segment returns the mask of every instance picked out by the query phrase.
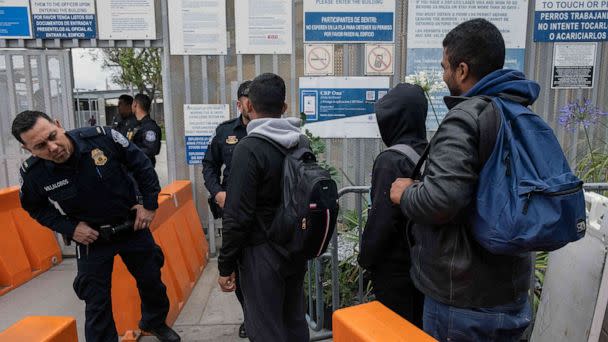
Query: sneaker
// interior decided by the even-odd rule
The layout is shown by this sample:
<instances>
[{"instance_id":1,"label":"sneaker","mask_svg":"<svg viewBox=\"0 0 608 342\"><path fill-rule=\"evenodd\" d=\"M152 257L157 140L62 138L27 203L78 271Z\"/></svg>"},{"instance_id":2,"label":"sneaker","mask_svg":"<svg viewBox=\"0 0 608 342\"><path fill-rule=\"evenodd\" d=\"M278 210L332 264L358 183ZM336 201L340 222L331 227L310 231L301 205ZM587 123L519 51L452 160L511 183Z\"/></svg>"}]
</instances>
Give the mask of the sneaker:
<instances>
[{"instance_id":1,"label":"sneaker","mask_svg":"<svg viewBox=\"0 0 608 342\"><path fill-rule=\"evenodd\" d=\"M177 342L181 341L180 336L170 327L163 323L163 324L154 328L150 329L146 329L142 328L142 332L143 331L152 335L156 337L159 341L164 342Z\"/></svg>"},{"instance_id":2,"label":"sneaker","mask_svg":"<svg viewBox=\"0 0 608 342\"><path fill-rule=\"evenodd\" d=\"M244 338L243 339L248 337L246 332L245 325L246 324L242 323L239 328L239 332L238 334L240 338Z\"/></svg>"}]
</instances>

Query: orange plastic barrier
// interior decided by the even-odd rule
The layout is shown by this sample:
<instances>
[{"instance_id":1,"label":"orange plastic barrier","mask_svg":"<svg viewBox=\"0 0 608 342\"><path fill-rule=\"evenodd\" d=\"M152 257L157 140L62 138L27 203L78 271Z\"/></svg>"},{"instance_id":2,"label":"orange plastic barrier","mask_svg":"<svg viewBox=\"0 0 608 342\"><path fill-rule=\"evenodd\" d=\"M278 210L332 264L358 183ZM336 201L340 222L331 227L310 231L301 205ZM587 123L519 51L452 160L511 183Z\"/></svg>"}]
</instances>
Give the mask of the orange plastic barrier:
<instances>
[{"instance_id":1,"label":"orange plastic barrier","mask_svg":"<svg viewBox=\"0 0 608 342\"><path fill-rule=\"evenodd\" d=\"M374 301L369 303L342 309L335 311L332 318L333 334L333 340L337 342L361 342L384 341L407 342L428 342L436 340L377 301Z\"/></svg>"},{"instance_id":2,"label":"orange plastic barrier","mask_svg":"<svg viewBox=\"0 0 608 342\"><path fill-rule=\"evenodd\" d=\"M0 232L0 296L17 287L62 261L61 251L54 234L51 230L40 225L27 214L20 206L18 187L11 187L0 190L0 221L4 227Z\"/></svg>"},{"instance_id":3,"label":"orange plastic barrier","mask_svg":"<svg viewBox=\"0 0 608 342\"><path fill-rule=\"evenodd\" d=\"M161 248L165 256L165 263L161 270L163 282L167 288L167 292L170 302L170 308L166 324L173 325L208 261L208 246L193 199L190 181L177 181L162 189L159 199L159 206L151 228L155 241ZM114 269L112 277L112 297L113 313L119 335L135 336L141 314L140 307L141 303L134 278L130 274L118 255L115 259Z\"/></svg>"},{"instance_id":4,"label":"orange plastic barrier","mask_svg":"<svg viewBox=\"0 0 608 342\"><path fill-rule=\"evenodd\" d=\"M26 341L29 342L78 342L77 330L76 325L76 320L72 317L44 316L28 316L14 324L0 333L0 342Z\"/></svg>"}]
</instances>

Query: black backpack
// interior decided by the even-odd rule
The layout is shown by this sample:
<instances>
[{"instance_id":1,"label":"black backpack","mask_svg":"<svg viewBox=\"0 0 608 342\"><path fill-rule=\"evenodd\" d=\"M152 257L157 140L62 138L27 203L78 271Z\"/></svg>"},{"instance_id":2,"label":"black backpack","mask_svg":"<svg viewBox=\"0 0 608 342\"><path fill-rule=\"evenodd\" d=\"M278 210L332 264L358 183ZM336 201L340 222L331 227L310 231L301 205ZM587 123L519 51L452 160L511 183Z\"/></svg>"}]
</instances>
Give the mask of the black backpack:
<instances>
[{"instance_id":1,"label":"black backpack","mask_svg":"<svg viewBox=\"0 0 608 342\"><path fill-rule=\"evenodd\" d=\"M288 150L278 144L268 137L254 133L248 137L261 139L268 142L280 151L285 157L281 186L282 188L281 201L270 227L266 227L258 215L258 221L265 231L266 237L280 254L289 258L309 260L317 257L326 251L336 226L338 211L338 196L336 183L332 180L329 172L318 165L316 158L309 146L309 141L303 135L298 146Z\"/></svg>"}]
</instances>

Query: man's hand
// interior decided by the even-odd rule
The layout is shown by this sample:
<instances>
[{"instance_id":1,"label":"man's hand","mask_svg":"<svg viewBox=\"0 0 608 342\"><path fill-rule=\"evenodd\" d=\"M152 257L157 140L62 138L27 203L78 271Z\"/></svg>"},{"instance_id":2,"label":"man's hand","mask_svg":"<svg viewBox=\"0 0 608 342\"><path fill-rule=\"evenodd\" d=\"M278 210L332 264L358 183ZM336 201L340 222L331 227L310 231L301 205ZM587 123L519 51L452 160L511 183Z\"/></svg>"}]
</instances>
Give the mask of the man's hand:
<instances>
[{"instance_id":1,"label":"man's hand","mask_svg":"<svg viewBox=\"0 0 608 342\"><path fill-rule=\"evenodd\" d=\"M96 241L99 235L99 232L93 229L84 222L79 222L75 229L72 239L77 242L83 245L88 245Z\"/></svg>"},{"instance_id":2,"label":"man's hand","mask_svg":"<svg viewBox=\"0 0 608 342\"><path fill-rule=\"evenodd\" d=\"M224 209L225 202L226 198L226 192L224 191L220 192L218 192L215 197L216 204L217 203L220 207L220 208Z\"/></svg>"},{"instance_id":3,"label":"man's hand","mask_svg":"<svg viewBox=\"0 0 608 342\"><path fill-rule=\"evenodd\" d=\"M138 204L133 206L131 210L136 210L136 219L134 225L134 230L139 230L149 228L155 216L155 211L148 210L143 207L143 205Z\"/></svg>"},{"instance_id":4,"label":"man's hand","mask_svg":"<svg viewBox=\"0 0 608 342\"><path fill-rule=\"evenodd\" d=\"M406 189L411 186L415 182L411 179L409 178L397 178L392 184L390 192L390 198L392 203L398 205L400 204L401 198Z\"/></svg>"},{"instance_id":5,"label":"man's hand","mask_svg":"<svg viewBox=\"0 0 608 342\"><path fill-rule=\"evenodd\" d=\"M231 292L235 291L236 287L235 276L236 278L234 271L230 276L226 277L224 277L220 276L218 280L220 287L223 292Z\"/></svg>"}]
</instances>

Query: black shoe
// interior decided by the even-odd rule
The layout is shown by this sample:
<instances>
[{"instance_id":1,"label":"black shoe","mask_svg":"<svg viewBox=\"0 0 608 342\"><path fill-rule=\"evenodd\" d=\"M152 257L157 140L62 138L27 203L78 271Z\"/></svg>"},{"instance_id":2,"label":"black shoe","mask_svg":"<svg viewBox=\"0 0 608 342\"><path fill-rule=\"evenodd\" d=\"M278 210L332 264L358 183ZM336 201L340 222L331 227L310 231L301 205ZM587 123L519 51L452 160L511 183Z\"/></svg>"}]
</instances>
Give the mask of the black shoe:
<instances>
[{"instance_id":1,"label":"black shoe","mask_svg":"<svg viewBox=\"0 0 608 342\"><path fill-rule=\"evenodd\" d=\"M246 324L242 323L239 328L239 332L238 334L240 338L244 338L243 339L248 337L246 332L245 325Z\"/></svg>"},{"instance_id":2,"label":"black shoe","mask_svg":"<svg viewBox=\"0 0 608 342\"><path fill-rule=\"evenodd\" d=\"M163 324L154 328L150 329L146 329L142 327L142 330L147 333L149 333L156 337L156 338L162 342L177 342L181 341L180 336L170 327L163 323Z\"/></svg>"}]
</instances>

